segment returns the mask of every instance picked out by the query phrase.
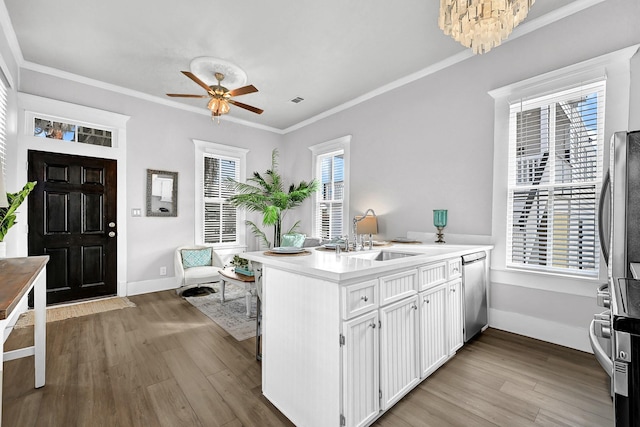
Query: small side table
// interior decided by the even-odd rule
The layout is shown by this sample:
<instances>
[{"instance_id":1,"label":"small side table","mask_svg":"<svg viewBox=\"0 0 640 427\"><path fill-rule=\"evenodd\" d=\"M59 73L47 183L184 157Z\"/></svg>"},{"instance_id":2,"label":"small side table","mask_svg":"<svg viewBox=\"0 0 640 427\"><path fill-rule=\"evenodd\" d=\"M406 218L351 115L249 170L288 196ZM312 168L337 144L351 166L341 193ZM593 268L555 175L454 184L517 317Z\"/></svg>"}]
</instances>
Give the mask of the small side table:
<instances>
[{"instance_id":1,"label":"small side table","mask_svg":"<svg viewBox=\"0 0 640 427\"><path fill-rule=\"evenodd\" d=\"M232 283L241 287L246 291L245 297L247 312L247 317L250 317L251 312L251 298L256 292L255 278L252 276L247 276L237 273L231 269L225 269L219 271L221 282L221 302L225 303L225 286L226 282Z\"/></svg>"}]
</instances>

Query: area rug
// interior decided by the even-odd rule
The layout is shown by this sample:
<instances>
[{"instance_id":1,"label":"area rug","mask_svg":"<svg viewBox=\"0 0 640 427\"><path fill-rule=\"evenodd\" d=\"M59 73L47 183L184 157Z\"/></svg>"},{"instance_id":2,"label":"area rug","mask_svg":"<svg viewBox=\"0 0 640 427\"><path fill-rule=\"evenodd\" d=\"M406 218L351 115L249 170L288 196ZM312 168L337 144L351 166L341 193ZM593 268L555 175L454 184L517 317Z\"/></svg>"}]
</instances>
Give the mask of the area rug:
<instances>
[{"instance_id":1,"label":"area rug","mask_svg":"<svg viewBox=\"0 0 640 427\"><path fill-rule=\"evenodd\" d=\"M48 307L46 311L47 322L52 322L104 312L131 307L137 306L126 297L111 297L109 298L99 299L95 300L75 303L59 306ZM21 328L33 325L34 319L34 310L29 310L24 313L22 313L16 323L15 328Z\"/></svg>"},{"instance_id":2,"label":"area rug","mask_svg":"<svg viewBox=\"0 0 640 427\"><path fill-rule=\"evenodd\" d=\"M207 295L190 297L185 297L186 300L221 327L238 341L242 341L255 336L256 328L257 299L254 295L251 299L251 317L246 316L245 290L241 287L235 285L231 283L226 283L225 288L225 303L220 302L220 285L217 283L212 285L216 292Z\"/></svg>"}]
</instances>

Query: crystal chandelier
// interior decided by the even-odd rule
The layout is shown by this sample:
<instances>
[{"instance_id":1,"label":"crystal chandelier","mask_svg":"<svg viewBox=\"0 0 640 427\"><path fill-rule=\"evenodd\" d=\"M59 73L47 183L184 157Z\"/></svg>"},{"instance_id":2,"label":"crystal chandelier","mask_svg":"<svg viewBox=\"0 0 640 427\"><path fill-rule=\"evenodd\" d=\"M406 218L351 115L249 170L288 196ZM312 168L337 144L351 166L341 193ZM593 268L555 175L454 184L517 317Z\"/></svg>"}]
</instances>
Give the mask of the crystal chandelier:
<instances>
[{"instance_id":1,"label":"crystal chandelier","mask_svg":"<svg viewBox=\"0 0 640 427\"><path fill-rule=\"evenodd\" d=\"M441 0L440 4L439 27L448 35L466 47L472 48L474 54L485 53L500 44L527 15L535 0Z\"/></svg>"}]
</instances>

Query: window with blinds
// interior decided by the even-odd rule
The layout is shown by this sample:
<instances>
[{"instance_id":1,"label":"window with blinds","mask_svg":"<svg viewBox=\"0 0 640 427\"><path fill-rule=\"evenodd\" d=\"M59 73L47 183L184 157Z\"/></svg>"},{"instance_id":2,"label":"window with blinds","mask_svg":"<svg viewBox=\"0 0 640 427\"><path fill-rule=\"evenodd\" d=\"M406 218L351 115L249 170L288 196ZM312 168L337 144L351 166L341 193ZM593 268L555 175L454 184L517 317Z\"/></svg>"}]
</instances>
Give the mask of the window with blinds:
<instances>
[{"instance_id":1,"label":"window with blinds","mask_svg":"<svg viewBox=\"0 0 640 427\"><path fill-rule=\"evenodd\" d=\"M508 193L507 266L575 276L597 276L599 267L599 244L597 230L597 205L602 180L603 158L605 81L599 81L535 99L519 101L510 105L510 139Z\"/></svg>"},{"instance_id":2,"label":"window with blinds","mask_svg":"<svg viewBox=\"0 0 640 427\"><path fill-rule=\"evenodd\" d=\"M316 197L315 216L315 230L314 235L323 239L330 239L341 235L343 228L343 211L345 180L344 166L344 150L318 155L316 159L317 163L316 168L316 180L320 183L320 187Z\"/></svg>"},{"instance_id":3,"label":"window with blinds","mask_svg":"<svg viewBox=\"0 0 640 427\"><path fill-rule=\"evenodd\" d=\"M239 180L239 159L221 157L205 154L204 158L203 181L204 219L203 230L203 242L210 244L225 244L238 242L237 210L227 200L233 193L226 184L228 178Z\"/></svg>"}]
</instances>

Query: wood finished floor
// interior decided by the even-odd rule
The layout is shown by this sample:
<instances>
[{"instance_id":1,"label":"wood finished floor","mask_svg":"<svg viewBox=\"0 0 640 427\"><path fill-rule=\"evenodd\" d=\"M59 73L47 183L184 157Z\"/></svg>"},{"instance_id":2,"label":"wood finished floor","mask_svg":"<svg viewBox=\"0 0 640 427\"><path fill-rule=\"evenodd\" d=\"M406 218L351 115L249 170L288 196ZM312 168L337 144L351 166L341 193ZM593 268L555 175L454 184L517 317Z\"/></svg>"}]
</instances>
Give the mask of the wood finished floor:
<instances>
[{"instance_id":1,"label":"wood finished floor","mask_svg":"<svg viewBox=\"0 0 640 427\"><path fill-rule=\"evenodd\" d=\"M254 339L238 342L172 291L130 297L136 307L51 323L47 325L47 385L39 391L33 388L33 357L5 363L3 397L3 426L29 427L34 426L171 426L289 426L294 425L261 395L260 364L254 360ZM611 401L608 394L608 379L592 355L496 330L490 329L460 350L456 356L421 384L374 424L381 427L436 426L613 426ZM32 328L14 330L5 347L11 349L32 342Z\"/></svg>"}]
</instances>

